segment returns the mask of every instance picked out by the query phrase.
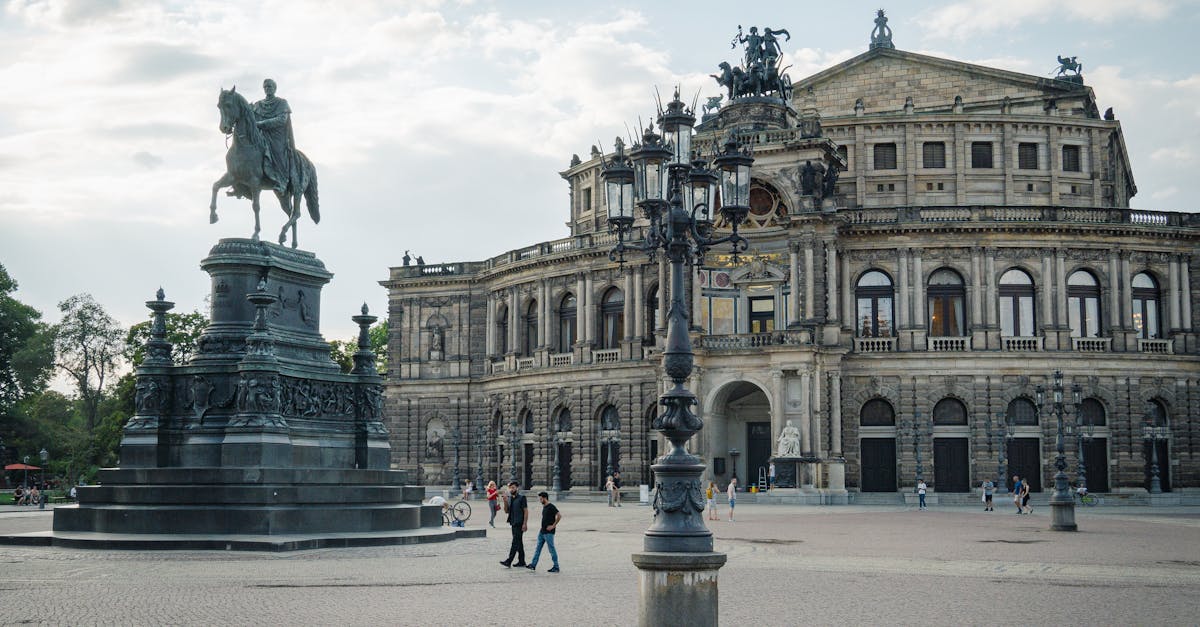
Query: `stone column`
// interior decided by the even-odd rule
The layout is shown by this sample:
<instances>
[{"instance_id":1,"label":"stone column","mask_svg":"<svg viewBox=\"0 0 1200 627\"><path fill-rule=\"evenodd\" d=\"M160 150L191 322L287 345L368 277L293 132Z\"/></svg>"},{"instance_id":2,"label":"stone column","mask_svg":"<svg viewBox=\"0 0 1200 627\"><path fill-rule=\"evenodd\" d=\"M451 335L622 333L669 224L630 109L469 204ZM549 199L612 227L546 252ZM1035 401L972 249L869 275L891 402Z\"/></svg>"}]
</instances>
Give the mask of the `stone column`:
<instances>
[{"instance_id":1,"label":"stone column","mask_svg":"<svg viewBox=\"0 0 1200 627\"><path fill-rule=\"evenodd\" d=\"M1126 286L1125 294L1122 295L1122 326L1127 329L1132 328L1132 301L1130 257L1130 253L1126 249L1119 252L1121 267L1121 283Z\"/></svg>"},{"instance_id":2,"label":"stone column","mask_svg":"<svg viewBox=\"0 0 1200 627\"><path fill-rule=\"evenodd\" d=\"M801 447L802 451L812 451L810 427L811 425L810 417L812 413L811 404L811 376L807 371L800 375L801 384L800 389L800 406L801 416L800 420L801 440Z\"/></svg>"},{"instance_id":3,"label":"stone column","mask_svg":"<svg viewBox=\"0 0 1200 627\"><path fill-rule=\"evenodd\" d=\"M789 285L790 289L788 301L788 326L796 326L801 320L800 301L799 260L797 244L793 242L789 244Z\"/></svg>"},{"instance_id":4,"label":"stone column","mask_svg":"<svg viewBox=\"0 0 1200 627\"><path fill-rule=\"evenodd\" d=\"M1052 298L1054 281L1052 271L1051 257L1053 250L1043 249L1041 277L1037 284L1041 288L1042 296L1041 310L1040 314L1042 321L1043 333L1048 343L1052 336L1051 330L1057 326L1057 317L1054 310ZM1047 349L1058 349L1057 339L1054 335L1054 346L1046 346Z\"/></svg>"},{"instance_id":5,"label":"stone column","mask_svg":"<svg viewBox=\"0 0 1200 627\"><path fill-rule=\"evenodd\" d=\"M835 371L830 373L829 389L831 397L829 411L830 415L831 445L830 455L833 459L829 462L828 471L828 490L836 493L845 491L845 467L842 440L841 394L840 373Z\"/></svg>"},{"instance_id":6,"label":"stone column","mask_svg":"<svg viewBox=\"0 0 1200 627\"><path fill-rule=\"evenodd\" d=\"M633 271L634 284L633 289L633 314L634 337L640 341L645 335L644 303L643 266L637 266Z\"/></svg>"},{"instance_id":7,"label":"stone column","mask_svg":"<svg viewBox=\"0 0 1200 627\"><path fill-rule=\"evenodd\" d=\"M1121 318L1121 286L1124 282L1119 274L1118 265L1118 256L1116 250L1110 250L1109 261L1110 291L1109 292L1110 298L1108 322L1111 330L1114 331L1122 327Z\"/></svg>"},{"instance_id":8,"label":"stone column","mask_svg":"<svg viewBox=\"0 0 1200 627\"><path fill-rule=\"evenodd\" d=\"M520 295L519 290L516 286L510 287L510 304L508 312L509 318L509 339L508 344L510 353L515 353L519 352L520 325L520 317L519 313L520 305Z\"/></svg>"},{"instance_id":9,"label":"stone column","mask_svg":"<svg viewBox=\"0 0 1200 627\"><path fill-rule=\"evenodd\" d=\"M815 317L814 298L815 287L814 276L814 258L813 243L810 241L806 243L804 253L804 285L805 293L803 305L804 310L802 315L803 319L808 320Z\"/></svg>"},{"instance_id":10,"label":"stone column","mask_svg":"<svg viewBox=\"0 0 1200 627\"><path fill-rule=\"evenodd\" d=\"M842 306L842 311L841 320L845 328L853 328L855 316L853 302L853 291L851 287L851 268L849 256L843 256L841 260L840 284L840 295Z\"/></svg>"},{"instance_id":11,"label":"stone column","mask_svg":"<svg viewBox=\"0 0 1200 627\"><path fill-rule=\"evenodd\" d=\"M998 302L998 296L996 288L995 248L990 247L985 248L984 295L982 304L984 315L984 323L989 327L998 326L997 312Z\"/></svg>"},{"instance_id":12,"label":"stone column","mask_svg":"<svg viewBox=\"0 0 1200 627\"><path fill-rule=\"evenodd\" d=\"M968 296L970 302L970 327L972 331L983 325L982 312L982 268L981 249L974 246L971 250L971 279L967 286Z\"/></svg>"},{"instance_id":13,"label":"stone column","mask_svg":"<svg viewBox=\"0 0 1200 627\"><path fill-rule=\"evenodd\" d=\"M909 289L908 262L909 250L901 247L898 251L898 270L897 274L898 284L898 291L896 295L897 318L896 323L898 329L907 329L910 325L909 307L910 297Z\"/></svg>"},{"instance_id":14,"label":"stone column","mask_svg":"<svg viewBox=\"0 0 1200 627\"><path fill-rule=\"evenodd\" d=\"M495 353L495 313L496 301L493 293L489 292L487 296L487 305L486 312L487 318L485 326L485 352L489 359Z\"/></svg>"},{"instance_id":15,"label":"stone column","mask_svg":"<svg viewBox=\"0 0 1200 627\"><path fill-rule=\"evenodd\" d=\"M810 418L811 452L814 456L818 456L822 454L822 440L820 432L821 426L820 420L823 412L822 379L823 373L819 366L815 371L812 380L812 410Z\"/></svg>"},{"instance_id":16,"label":"stone column","mask_svg":"<svg viewBox=\"0 0 1200 627\"><path fill-rule=\"evenodd\" d=\"M825 242L826 260L826 322L829 324L834 324L838 322L839 301L837 291L837 250L832 241Z\"/></svg>"},{"instance_id":17,"label":"stone column","mask_svg":"<svg viewBox=\"0 0 1200 627\"><path fill-rule=\"evenodd\" d=\"M549 286L547 280L543 279L539 281L537 294L538 301L537 305L538 309L538 322L537 345L540 348L545 347L547 343L547 329L549 322L548 308L549 292Z\"/></svg>"},{"instance_id":18,"label":"stone column","mask_svg":"<svg viewBox=\"0 0 1200 627\"><path fill-rule=\"evenodd\" d=\"M1191 259L1189 255L1182 255L1180 259L1180 282L1182 289L1181 299L1182 303L1182 318L1180 326L1181 330L1192 330L1193 326L1192 319L1192 298L1190 286L1190 263Z\"/></svg>"},{"instance_id":19,"label":"stone column","mask_svg":"<svg viewBox=\"0 0 1200 627\"><path fill-rule=\"evenodd\" d=\"M773 398L771 415L772 419L772 451L775 451L775 443L785 424L786 393L785 388L785 384L782 371L772 372Z\"/></svg>"},{"instance_id":20,"label":"stone column","mask_svg":"<svg viewBox=\"0 0 1200 627\"><path fill-rule=\"evenodd\" d=\"M594 345L595 341L595 313L594 296L593 292L594 288L593 275L591 271L586 271L584 283L585 283L584 292L578 300L579 305L581 309L585 342L589 345Z\"/></svg>"},{"instance_id":21,"label":"stone column","mask_svg":"<svg viewBox=\"0 0 1200 627\"><path fill-rule=\"evenodd\" d=\"M926 300L924 278L922 264L922 249L914 249L912 259L912 283L914 294L912 301L913 313L913 319L918 322L913 325L915 332L913 338L914 349L925 350L926 329L924 325L926 318L925 310Z\"/></svg>"},{"instance_id":22,"label":"stone column","mask_svg":"<svg viewBox=\"0 0 1200 627\"><path fill-rule=\"evenodd\" d=\"M691 306L689 318L689 325L691 329L698 329L703 328L704 321L702 313L704 310L702 289L697 277L700 269L694 262L688 264L687 269L690 273L690 280L685 281L685 289L689 291L691 298L690 300Z\"/></svg>"},{"instance_id":23,"label":"stone column","mask_svg":"<svg viewBox=\"0 0 1200 627\"><path fill-rule=\"evenodd\" d=\"M1168 283L1169 313L1170 319L1167 328L1169 332L1173 334L1182 328L1181 322L1181 300L1180 277L1178 257L1173 254L1168 263Z\"/></svg>"},{"instance_id":24,"label":"stone column","mask_svg":"<svg viewBox=\"0 0 1200 627\"><path fill-rule=\"evenodd\" d=\"M1067 307L1067 284L1065 270L1065 261L1066 253L1065 249L1058 248L1055 252L1055 280L1057 288L1057 309L1059 321L1059 326L1065 329L1069 328L1069 319Z\"/></svg>"},{"instance_id":25,"label":"stone column","mask_svg":"<svg viewBox=\"0 0 1200 627\"><path fill-rule=\"evenodd\" d=\"M639 607L638 624L642 627L673 624L695 626L718 626L718 571L727 560L724 553L680 553L642 552L632 554L633 562L638 571Z\"/></svg>"},{"instance_id":26,"label":"stone column","mask_svg":"<svg viewBox=\"0 0 1200 627\"><path fill-rule=\"evenodd\" d=\"M625 298L623 307L624 329L624 340L629 341L633 339L634 325L634 301L635 293L633 285L633 270L626 269L624 276L624 282L623 289Z\"/></svg>"}]
</instances>

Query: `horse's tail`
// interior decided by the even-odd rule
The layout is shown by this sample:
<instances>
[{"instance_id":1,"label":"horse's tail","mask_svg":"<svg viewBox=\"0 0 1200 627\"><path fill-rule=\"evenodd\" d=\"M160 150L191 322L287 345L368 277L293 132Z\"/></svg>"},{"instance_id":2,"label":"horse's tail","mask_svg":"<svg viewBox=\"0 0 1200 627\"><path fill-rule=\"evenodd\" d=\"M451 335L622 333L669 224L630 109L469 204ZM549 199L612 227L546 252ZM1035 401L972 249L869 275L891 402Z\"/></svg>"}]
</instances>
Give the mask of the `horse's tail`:
<instances>
[{"instance_id":1,"label":"horse's tail","mask_svg":"<svg viewBox=\"0 0 1200 627\"><path fill-rule=\"evenodd\" d=\"M305 201L310 217L315 224L320 222L318 191L318 183L315 168L310 165L310 170L309 183L304 190Z\"/></svg>"}]
</instances>

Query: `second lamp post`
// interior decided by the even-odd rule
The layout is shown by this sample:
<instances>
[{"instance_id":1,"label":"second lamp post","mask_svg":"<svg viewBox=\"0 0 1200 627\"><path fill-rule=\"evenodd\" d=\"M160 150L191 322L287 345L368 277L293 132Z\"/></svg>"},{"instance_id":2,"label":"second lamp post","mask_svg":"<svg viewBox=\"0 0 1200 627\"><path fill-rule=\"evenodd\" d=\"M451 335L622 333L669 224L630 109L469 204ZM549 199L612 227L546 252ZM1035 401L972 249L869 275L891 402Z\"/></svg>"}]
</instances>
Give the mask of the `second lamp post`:
<instances>
[{"instance_id":1,"label":"second lamp post","mask_svg":"<svg viewBox=\"0 0 1200 627\"><path fill-rule=\"evenodd\" d=\"M1054 491L1050 499L1051 517L1051 530L1060 531L1077 531L1077 526L1075 521L1074 500L1069 488L1069 481L1065 471L1067 466L1064 448L1064 417L1066 413L1064 398L1063 376L1061 371L1054 371L1051 392L1052 396L1049 409L1057 418L1057 430L1055 467L1057 471L1054 478ZM1071 388L1074 413L1078 416L1081 403L1081 387L1075 383ZM1036 389L1037 402L1039 411L1045 413L1047 400L1044 387L1039 385Z\"/></svg>"}]
</instances>

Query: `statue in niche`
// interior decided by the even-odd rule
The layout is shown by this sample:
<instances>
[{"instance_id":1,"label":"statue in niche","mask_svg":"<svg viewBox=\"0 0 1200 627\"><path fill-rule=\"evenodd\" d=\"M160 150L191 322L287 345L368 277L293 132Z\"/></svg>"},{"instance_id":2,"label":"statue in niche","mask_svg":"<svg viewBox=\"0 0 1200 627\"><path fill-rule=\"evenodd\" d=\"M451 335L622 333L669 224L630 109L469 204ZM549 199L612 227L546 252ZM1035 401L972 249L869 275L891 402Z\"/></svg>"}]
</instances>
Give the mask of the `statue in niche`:
<instances>
[{"instance_id":1,"label":"statue in niche","mask_svg":"<svg viewBox=\"0 0 1200 627\"><path fill-rule=\"evenodd\" d=\"M426 451L426 456L432 460L439 462L443 460L444 450L443 439L444 431L437 429L431 429L428 436Z\"/></svg>"},{"instance_id":2,"label":"statue in niche","mask_svg":"<svg viewBox=\"0 0 1200 627\"><path fill-rule=\"evenodd\" d=\"M800 448L800 441L801 435L799 429L793 426L792 420L788 420L778 439L777 457L798 457L801 455Z\"/></svg>"},{"instance_id":3,"label":"statue in niche","mask_svg":"<svg viewBox=\"0 0 1200 627\"><path fill-rule=\"evenodd\" d=\"M821 197L829 199L835 195L838 178L838 169L836 165L830 165L830 167L826 170L823 182L823 193Z\"/></svg>"},{"instance_id":4,"label":"statue in niche","mask_svg":"<svg viewBox=\"0 0 1200 627\"><path fill-rule=\"evenodd\" d=\"M806 196L813 196L816 186L816 170L812 164L811 160L807 160L801 171L801 182L802 194Z\"/></svg>"}]
</instances>

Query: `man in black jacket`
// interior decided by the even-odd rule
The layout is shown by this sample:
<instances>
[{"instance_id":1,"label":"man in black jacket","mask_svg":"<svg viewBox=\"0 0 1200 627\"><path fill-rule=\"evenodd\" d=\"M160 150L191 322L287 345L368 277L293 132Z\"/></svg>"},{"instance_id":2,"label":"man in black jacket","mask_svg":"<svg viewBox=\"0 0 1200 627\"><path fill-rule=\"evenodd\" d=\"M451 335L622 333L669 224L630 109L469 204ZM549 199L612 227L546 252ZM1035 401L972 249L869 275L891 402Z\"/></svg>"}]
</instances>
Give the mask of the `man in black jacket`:
<instances>
[{"instance_id":1,"label":"man in black jacket","mask_svg":"<svg viewBox=\"0 0 1200 627\"><path fill-rule=\"evenodd\" d=\"M526 497L519 493L519 485L515 480L508 484L510 494L506 502L506 511L508 515L508 521L511 526L513 539L508 558L500 562L503 566L511 568L513 566L526 567L523 539L523 533L527 530L528 506ZM513 564L513 557L518 557L517 563Z\"/></svg>"}]
</instances>

